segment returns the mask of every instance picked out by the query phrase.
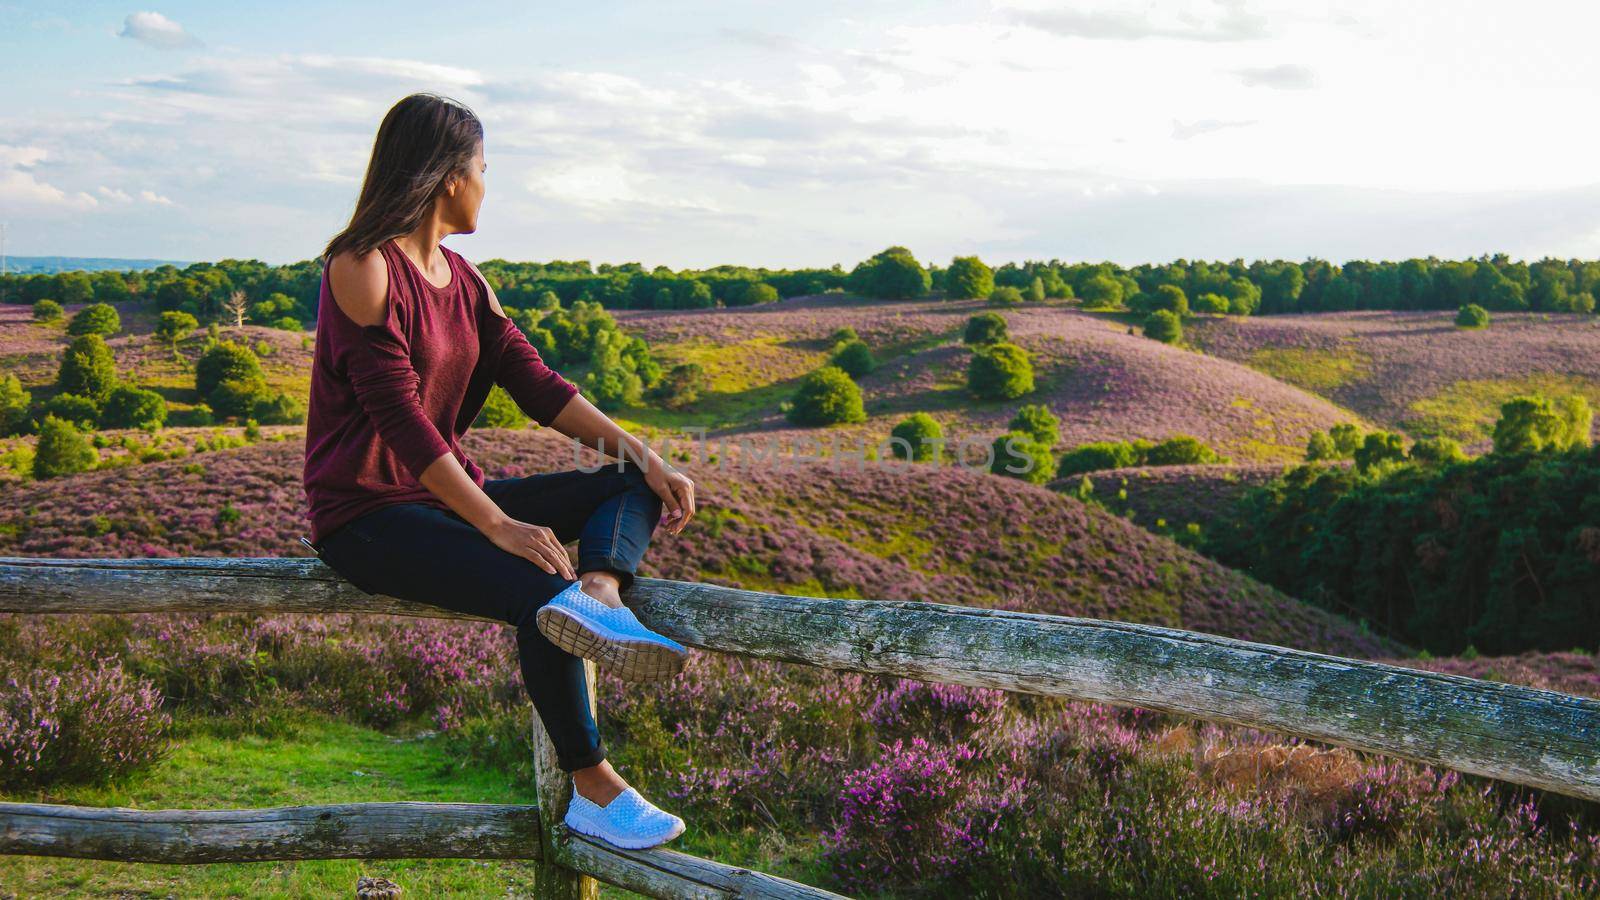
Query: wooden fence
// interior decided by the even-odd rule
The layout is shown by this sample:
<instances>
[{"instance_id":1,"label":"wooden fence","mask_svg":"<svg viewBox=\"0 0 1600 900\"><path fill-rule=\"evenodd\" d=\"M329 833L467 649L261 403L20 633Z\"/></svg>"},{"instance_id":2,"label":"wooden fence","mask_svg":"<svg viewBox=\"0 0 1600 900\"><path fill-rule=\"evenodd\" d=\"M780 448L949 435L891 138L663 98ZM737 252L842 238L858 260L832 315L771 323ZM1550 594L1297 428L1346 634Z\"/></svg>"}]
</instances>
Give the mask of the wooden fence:
<instances>
[{"instance_id":1,"label":"wooden fence","mask_svg":"<svg viewBox=\"0 0 1600 900\"><path fill-rule=\"evenodd\" d=\"M839 669L1141 707L1290 734L1600 801L1600 700L1155 626L904 601L860 601L799 597L640 577L626 600L648 626L700 649ZM571 789L536 714L532 716L538 804L368 803L247 810L136 810L0 802L0 853L175 863L343 858L519 858L539 861L540 892L551 897L596 897L596 879L657 897L829 897L827 891L662 848L632 852L568 831L561 823ZM473 619L441 608L361 592L316 558L45 559L0 557L0 613L121 613L167 612L358 613Z\"/></svg>"}]
</instances>

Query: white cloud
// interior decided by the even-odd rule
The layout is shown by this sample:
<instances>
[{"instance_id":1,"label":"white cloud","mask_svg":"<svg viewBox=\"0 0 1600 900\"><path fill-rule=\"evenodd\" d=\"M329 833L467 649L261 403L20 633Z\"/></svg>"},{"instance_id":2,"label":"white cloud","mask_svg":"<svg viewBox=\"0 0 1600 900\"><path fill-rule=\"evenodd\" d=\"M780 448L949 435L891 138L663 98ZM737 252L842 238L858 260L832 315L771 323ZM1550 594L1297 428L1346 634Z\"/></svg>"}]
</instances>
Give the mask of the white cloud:
<instances>
[{"instance_id":1,"label":"white cloud","mask_svg":"<svg viewBox=\"0 0 1600 900\"><path fill-rule=\"evenodd\" d=\"M198 46L200 41L184 29L182 25L157 12L146 11L133 13L128 15L118 36L134 40L154 48L166 50Z\"/></svg>"},{"instance_id":2,"label":"white cloud","mask_svg":"<svg viewBox=\"0 0 1600 900\"><path fill-rule=\"evenodd\" d=\"M119 189L111 188L103 185L98 187L98 193L102 196L117 203L129 203L133 202L133 197Z\"/></svg>"},{"instance_id":3,"label":"white cloud","mask_svg":"<svg viewBox=\"0 0 1600 900\"><path fill-rule=\"evenodd\" d=\"M30 170L48 157L48 151L38 147L0 144L0 205L11 215L51 216L59 213L89 210L98 206L98 200L86 193L65 191L40 179Z\"/></svg>"},{"instance_id":4,"label":"white cloud","mask_svg":"<svg viewBox=\"0 0 1600 900\"><path fill-rule=\"evenodd\" d=\"M1303 90L1313 88L1316 83L1315 73L1306 66L1294 64L1280 64L1272 66L1236 69L1232 72L1244 84L1251 87L1263 87L1283 89Z\"/></svg>"},{"instance_id":5,"label":"white cloud","mask_svg":"<svg viewBox=\"0 0 1600 900\"><path fill-rule=\"evenodd\" d=\"M1266 15L1248 10L1241 0L1164 2L1157 8L1151 3L1141 9L1124 2L1076 3L1070 5L1042 0L1017 0L997 4L1019 23L1063 36L1099 40L1133 41L1153 38L1208 42L1249 41L1266 39L1272 34L1271 21Z\"/></svg>"},{"instance_id":6,"label":"white cloud","mask_svg":"<svg viewBox=\"0 0 1600 900\"><path fill-rule=\"evenodd\" d=\"M174 205L172 200L164 196L160 195L148 190L141 190L138 197L145 202L158 205L169 206Z\"/></svg>"}]
</instances>

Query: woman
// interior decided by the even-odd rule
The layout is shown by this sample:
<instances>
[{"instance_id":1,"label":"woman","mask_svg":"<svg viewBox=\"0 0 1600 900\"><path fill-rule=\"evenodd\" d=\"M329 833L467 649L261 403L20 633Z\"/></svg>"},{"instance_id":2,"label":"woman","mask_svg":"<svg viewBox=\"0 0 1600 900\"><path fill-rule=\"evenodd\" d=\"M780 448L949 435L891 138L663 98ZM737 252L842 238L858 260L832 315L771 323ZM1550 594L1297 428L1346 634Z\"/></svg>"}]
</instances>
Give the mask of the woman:
<instances>
[{"instance_id":1,"label":"woman","mask_svg":"<svg viewBox=\"0 0 1600 900\"><path fill-rule=\"evenodd\" d=\"M588 706L583 656L631 680L667 677L682 669L687 648L643 626L621 602L658 522L677 535L695 512L694 484L579 395L577 387L549 368L502 309L494 292L474 265L438 242L447 235L474 232L484 191L483 127L473 112L448 98L418 93L396 103L381 123L352 220L325 250L307 428L304 479L313 548L327 564L361 589L515 624L523 681L575 790L566 818L567 826L629 848L650 847L681 834L685 823L642 798L608 763ZM577 470L489 481L457 443L497 382L534 421L618 458L593 472ZM562 544L578 540L576 569Z\"/></svg>"}]
</instances>

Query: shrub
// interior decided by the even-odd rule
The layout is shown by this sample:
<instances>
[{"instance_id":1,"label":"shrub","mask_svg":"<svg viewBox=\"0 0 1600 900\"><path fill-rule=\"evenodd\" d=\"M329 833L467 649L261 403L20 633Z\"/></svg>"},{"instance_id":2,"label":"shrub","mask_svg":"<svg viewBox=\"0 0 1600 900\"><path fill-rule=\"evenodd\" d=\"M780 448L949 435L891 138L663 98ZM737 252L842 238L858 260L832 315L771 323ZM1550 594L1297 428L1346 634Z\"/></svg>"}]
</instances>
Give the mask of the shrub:
<instances>
[{"instance_id":1,"label":"shrub","mask_svg":"<svg viewBox=\"0 0 1600 900\"><path fill-rule=\"evenodd\" d=\"M992 344L1006 341L1008 333L1006 320L1000 314L992 312L983 312L969 318L965 328L963 342L967 344Z\"/></svg>"},{"instance_id":2,"label":"shrub","mask_svg":"<svg viewBox=\"0 0 1600 900\"><path fill-rule=\"evenodd\" d=\"M775 302L780 299L777 289L771 285L760 281L750 281L729 294L736 306L749 306Z\"/></svg>"},{"instance_id":3,"label":"shrub","mask_svg":"<svg viewBox=\"0 0 1600 900\"><path fill-rule=\"evenodd\" d=\"M1017 800L1016 795L978 773L984 758L974 744L939 747L919 736L884 746L877 761L846 776L839 798L840 811L837 827L822 836L824 856L842 886L853 893L882 893L897 886L957 881L967 867L980 864L986 855L986 836L992 831L999 816Z\"/></svg>"},{"instance_id":4,"label":"shrub","mask_svg":"<svg viewBox=\"0 0 1600 900\"><path fill-rule=\"evenodd\" d=\"M63 306L52 299L41 299L32 304L32 315L35 320L44 322L60 320L64 314Z\"/></svg>"},{"instance_id":5,"label":"shrub","mask_svg":"<svg viewBox=\"0 0 1600 900\"><path fill-rule=\"evenodd\" d=\"M42 405L41 412L72 423L76 427L85 431L92 431L96 426L101 415L99 405L89 398L80 395L68 393L60 393L51 398Z\"/></svg>"},{"instance_id":6,"label":"shrub","mask_svg":"<svg viewBox=\"0 0 1600 900\"><path fill-rule=\"evenodd\" d=\"M1154 466L1209 464L1226 461L1226 459L1191 435L1179 434L1170 437L1149 448L1140 464Z\"/></svg>"},{"instance_id":7,"label":"shrub","mask_svg":"<svg viewBox=\"0 0 1600 900\"><path fill-rule=\"evenodd\" d=\"M967 299L987 297L994 289L994 279L992 269L975 256L955 257L945 274L945 286L948 297L958 299Z\"/></svg>"},{"instance_id":8,"label":"shrub","mask_svg":"<svg viewBox=\"0 0 1600 900\"><path fill-rule=\"evenodd\" d=\"M1013 286L1001 286L993 289L988 298L987 304L992 307L1006 308L1019 306L1024 302L1022 292Z\"/></svg>"},{"instance_id":9,"label":"shrub","mask_svg":"<svg viewBox=\"0 0 1600 900\"><path fill-rule=\"evenodd\" d=\"M859 335L853 327L846 325L836 329L831 333L827 339L829 346L836 346L845 342L859 339Z\"/></svg>"},{"instance_id":10,"label":"shrub","mask_svg":"<svg viewBox=\"0 0 1600 900\"><path fill-rule=\"evenodd\" d=\"M891 429L890 452L896 458L920 462L930 461L936 458L942 443L942 428L932 416L922 411L904 418Z\"/></svg>"},{"instance_id":11,"label":"shrub","mask_svg":"<svg viewBox=\"0 0 1600 900\"><path fill-rule=\"evenodd\" d=\"M134 428L159 427L166 421L167 409L164 398L157 392L128 385L120 385L112 390L100 413L100 426L107 428Z\"/></svg>"},{"instance_id":12,"label":"shrub","mask_svg":"<svg viewBox=\"0 0 1600 900\"><path fill-rule=\"evenodd\" d=\"M974 352L968 367L967 378L969 391L977 398L983 400L1011 399L1031 392L1034 388L1033 369L1027 352L1018 345L1003 342L979 346Z\"/></svg>"},{"instance_id":13,"label":"shrub","mask_svg":"<svg viewBox=\"0 0 1600 900\"><path fill-rule=\"evenodd\" d=\"M793 423L805 426L823 426L838 423L862 422L866 419L860 389L845 371L836 366L823 366L803 378L795 394L787 417Z\"/></svg>"},{"instance_id":14,"label":"shrub","mask_svg":"<svg viewBox=\"0 0 1600 900\"><path fill-rule=\"evenodd\" d=\"M1098 274L1085 280L1080 288L1079 293L1083 300L1083 307L1089 309L1108 309L1122 307L1124 299L1124 290L1122 284L1108 275Z\"/></svg>"},{"instance_id":15,"label":"shrub","mask_svg":"<svg viewBox=\"0 0 1600 900\"><path fill-rule=\"evenodd\" d=\"M649 397L670 409L681 409L698 401L701 393L709 389L710 384L709 377L699 363L683 363L673 366L650 392Z\"/></svg>"},{"instance_id":16,"label":"shrub","mask_svg":"<svg viewBox=\"0 0 1600 900\"><path fill-rule=\"evenodd\" d=\"M1093 442L1076 447L1061 455L1055 475L1062 478L1094 471L1128 467L1138 465L1142 454L1136 445L1126 442Z\"/></svg>"},{"instance_id":17,"label":"shrub","mask_svg":"<svg viewBox=\"0 0 1600 900\"><path fill-rule=\"evenodd\" d=\"M206 397L207 402L216 415L241 419L253 415L258 401L270 396L268 387L263 378L258 377L247 379L227 379L216 385Z\"/></svg>"},{"instance_id":18,"label":"shrub","mask_svg":"<svg viewBox=\"0 0 1600 900\"><path fill-rule=\"evenodd\" d=\"M1001 475L1039 484L1047 482L1055 476L1056 466L1050 446L1021 431L1011 431L996 438L993 443L993 460L990 470L991 474Z\"/></svg>"},{"instance_id":19,"label":"shrub","mask_svg":"<svg viewBox=\"0 0 1600 900\"><path fill-rule=\"evenodd\" d=\"M1030 404L1022 406L1007 426L1009 430L1020 431L1028 434L1035 440L1051 447L1060 441L1059 428L1059 420L1045 404Z\"/></svg>"},{"instance_id":20,"label":"shrub","mask_svg":"<svg viewBox=\"0 0 1600 900\"><path fill-rule=\"evenodd\" d=\"M198 327L198 320L193 316L185 311L162 311L154 333L157 338L175 349L177 343L194 332Z\"/></svg>"},{"instance_id":21,"label":"shrub","mask_svg":"<svg viewBox=\"0 0 1600 900\"><path fill-rule=\"evenodd\" d=\"M1308 440L1305 456L1306 461L1326 461L1340 458L1335 444L1331 436L1326 432L1320 431L1312 434Z\"/></svg>"},{"instance_id":22,"label":"shrub","mask_svg":"<svg viewBox=\"0 0 1600 900\"><path fill-rule=\"evenodd\" d=\"M1217 314L1227 314L1230 310L1230 302L1228 298L1215 293L1203 293L1196 298L1193 305L1193 310L1200 313Z\"/></svg>"},{"instance_id":23,"label":"shrub","mask_svg":"<svg viewBox=\"0 0 1600 900\"><path fill-rule=\"evenodd\" d=\"M70 335L111 335L120 331L120 317L114 307L105 303L92 303L79 310L70 320L67 330Z\"/></svg>"},{"instance_id":24,"label":"shrub","mask_svg":"<svg viewBox=\"0 0 1600 900\"><path fill-rule=\"evenodd\" d=\"M1558 451L1589 444L1593 415L1586 398L1580 394L1555 399L1541 396L1518 396L1502 405L1500 418L1494 428L1493 441L1495 453Z\"/></svg>"},{"instance_id":25,"label":"shrub","mask_svg":"<svg viewBox=\"0 0 1600 900\"><path fill-rule=\"evenodd\" d=\"M272 424L276 425L295 424L305 424L307 409L305 401L281 391L269 396L265 393L258 394L253 404L251 416L258 424Z\"/></svg>"},{"instance_id":26,"label":"shrub","mask_svg":"<svg viewBox=\"0 0 1600 900\"><path fill-rule=\"evenodd\" d=\"M908 299L926 294L931 287L931 277L905 247L890 247L855 267L845 281L850 291L866 297L889 299Z\"/></svg>"},{"instance_id":27,"label":"shrub","mask_svg":"<svg viewBox=\"0 0 1600 900\"><path fill-rule=\"evenodd\" d=\"M1035 276L1029 284L1024 294L1025 300L1033 302L1043 302L1046 298L1046 291L1043 281L1040 277Z\"/></svg>"},{"instance_id":28,"label":"shrub","mask_svg":"<svg viewBox=\"0 0 1600 900\"><path fill-rule=\"evenodd\" d=\"M161 710L162 696L149 682L129 676L118 661L96 657L92 663L75 663L62 672L38 669L0 681L0 788L15 790L74 783L103 782L151 765L164 755L170 717Z\"/></svg>"},{"instance_id":29,"label":"shrub","mask_svg":"<svg viewBox=\"0 0 1600 900\"><path fill-rule=\"evenodd\" d=\"M1466 461L1469 458L1459 442L1447 437L1436 437L1419 440L1413 444L1408 456L1410 461L1425 465L1443 465Z\"/></svg>"},{"instance_id":30,"label":"shrub","mask_svg":"<svg viewBox=\"0 0 1600 900\"><path fill-rule=\"evenodd\" d=\"M1455 319L1455 324L1462 328L1483 328L1489 325L1489 313L1481 306L1469 303L1461 306Z\"/></svg>"},{"instance_id":31,"label":"shrub","mask_svg":"<svg viewBox=\"0 0 1600 900\"><path fill-rule=\"evenodd\" d=\"M40 426L37 446L33 463L33 478L44 479L89 470L99 462L99 454L71 422L47 413Z\"/></svg>"},{"instance_id":32,"label":"shrub","mask_svg":"<svg viewBox=\"0 0 1600 900\"><path fill-rule=\"evenodd\" d=\"M1406 458L1403 438L1398 434L1387 432L1374 432L1365 436L1362 446L1355 451L1354 457L1356 468L1361 471L1368 471L1386 463L1403 462Z\"/></svg>"},{"instance_id":33,"label":"shrub","mask_svg":"<svg viewBox=\"0 0 1600 900\"><path fill-rule=\"evenodd\" d=\"M1143 323L1144 336L1169 344L1180 342L1182 336L1182 325L1178 315L1169 310L1159 309L1149 315Z\"/></svg>"},{"instance_id":34,"label":"shrub","mask_svg":"<svg viewBox=\"0 0 1600 900\"><path fill-rule=\"evenodd\" d=\"M258 380L265 384L265 377L256 355L247 347L237 344L231 340L216 342L204 352L196 363L195 374L196 378L195 389L199 396L208 400L214 408L218 405L210 399L213 391L224 381L250 382Z\"/></svg>"},{"instance_id":35,"label":"shrub","mask_svg":"<svg viewBox=\"0 0 1600 900\"><path fill-rule=\"evenodd\" d=\"M27 418L32 399L30 392L24 389L19 378L13 373L7 373L0 381L0 434L12 434L22 427Z\"/></svg>"},{"instance_id":36,"label":"shrub","mask_svg":"<svg viewBox=\"0 0 1600 900\"><path fill-rule=\"evenodd\" d=\"M868 346L862 340L852 340L842 345L834 354L830 361L831 364L842 369L853 378L858 378L871 372L876 366L876 362Z\"/></svg>"},{"instance_id":37,"label":"shrub","mask_svg":"<svg viewBox=\"0 0 1600 900\"><path fill-rule=\"evenodd\" d=\"M1189 314L1189 304L1186 296L1182 289L1175 285L1164 284L1156 287L1151 294L1141 295L1141 301L1135 308L1140 312L1154 312L1160 310L1166 310L1181 318Z\"/></svg>"},{"instance_id":38,"label":"shrub","mask_svg":"<svg viewBox=\"0 0 1600 900\"><path fill-rule=\"evenodd\" d=\"M1359 426L1352 423L1341 423L1330 427L1328 433L1334 444L1338 458L1346 459L1353 458L1356 450L1361 446L1365 431Z\"/></svg>"},{"instance_id":39,"label":"shrub","mask_svg":"<svg viewBox=\"0 0 1600 900\"><path fill-rule=\"evenodd\" d=\"M99 333L80 335L73 340L64 353L58 374L58 385L62 391L89 397L98 404L107 398L117 379L115 359L111 350Z\"/></svg>"}]
</instances>

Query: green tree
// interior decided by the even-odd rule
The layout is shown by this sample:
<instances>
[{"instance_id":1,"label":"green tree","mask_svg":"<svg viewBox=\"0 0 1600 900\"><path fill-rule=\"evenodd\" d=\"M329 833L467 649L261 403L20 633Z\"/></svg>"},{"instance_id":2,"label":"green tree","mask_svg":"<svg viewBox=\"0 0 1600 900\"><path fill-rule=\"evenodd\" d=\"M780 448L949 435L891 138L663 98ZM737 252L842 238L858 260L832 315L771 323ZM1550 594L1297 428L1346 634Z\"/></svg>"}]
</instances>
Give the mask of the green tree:
<instances>
[{"instance_id":1,"label":"green tree","mask_svg":"<svg viewBox=\"0 0 1600 900\"><path fill-rule=\"evenodd\" d=\"M954 257L945 275L946 292L950 298L959 299L984 298L989 296L995 286L993 270L976 256Z\"/></svg>"},{"instance_id":2,"label":"green tree","mask_svg":"<svg viewBox=\"0 0 1600 900\"><path fill-rule=\"evenodd\" d=\"M198 322L194 316L182 311L165 311L160 314L154 333L155 337L168 345L176 355L176 344L194 332L198 327Z\"/></svg>"},{"instance_id":3,"label":"green tree","mask_svg":"<svg viewBox=\"0 0 1600 900\"><path fill-rule=\"evenodd\" d=\"M964 344L989 344L1007 341L1008 335L1007 323L1003 316L994 312L982 312L969 318L965 328L963 340Z\"/></svg>"},{"instance_id":4,"label":"green tree","mask_svg":"<svg viewBox=\"0 0 1600 900\"><path fill-rule=\"evenodd\" d=\"M1061 455L1057 468L1057 477L1064 478L1089 472L1137 466L1142 462L1143 449L1133 443L1119 442L1094 442L1077 446Z\"/></svg>"},{"instance_id":5,"label":"green tree","mask_svg":"<svg viewBox=\"0 0 1600 900\"><path fill-rule=\"evenodd\" d=\"M829 363L842 369L853 378L859 378L873 371L877 364L874 357L866 343L858 339L844 343L832 356Z\"/></svg>"},{"instance_id":6,"label":"green tree","mask_svg":"<svg viewBox=\"0 0 1600 900\"><path fill-rule=\"evenodd\" d=\"M123 384L113 388L100 412L99 426L106 428L158 428L165 422L168 412L164 398L157 392Z\"/></svg>"},{"instance_id":7,"label":"green tree","mask_svg":"<svg viewBox=\"0 0 1600 900\"><path fill-rule=\"evenodd\" d=\"M1579 394L1557 399L1527 395L1515 397L1501 406L1501 415L1493 431L1494 453L1520 453L1564 450L1589 443L1593 414L1586 399Z\"/></svg>"},{"instance_id":8,"label":"green tree","mask_svg":"<svg viewBox=\"0 0 1600 900\"><path fill-rule=\"evenodd\" d=\"M1111 309L1121 307L1124 301L1124 288L1118 281L1106 274L1097 274L1085 280L1080 287L1079 293L1085 309Z\"/></svg>"},{"instance_id":9,"label":"green tree","mask_svg":"<svg viewBox=\"0 0 1600 900\"><path fill-rule=\"evenodd\" d=\"M0 381L0 435L10 435L20 430L27 419L28 411L31 405L31 393L24 388L19 378L13 373L7 373Z\"/></svg>"},{"instance_id":10,"label":"green tree","mask_svg":"<svg viewBox=\"0 0 1600 900\"><path fill-rule=\"evenodd\" d=\"M1182 338L1182 325L1178 315L1169 310L1159 309L1150 314L1144 321L1143 330L1145 336L1161 342L1171 344L1179 342Z\"/></svg>"},{"instance_id":11,"label":"green tree","mask_svg":"<svg viewBox=\"0 0 1600 900\"><path fill-rule=\"evenodd\" d=\"M799 384L787 417L792 423L804 426L823 426L839 423L863 422L866 418L860 389L845 371L835 366L823 366L807 374Z\"/></svg>"},{"instance_id":12,"label":"green tree","mask_svg":"<svg viewBox=\"0 0 1600 900\"><path fill-rule=\"evenodd\" d=\"M896 458L919 462L934 460L939 454L943 440L942 428L932 416L924 412L917 412L903 419L891 429L889 445L891 454Z\"/></svg>"},{"instance_id":13,"label":"green tree","mask_svg":"<svg viewBox=\"0 0 1600 900\"><path fill-rule=\"evenodd\" d=\"M1021 407L1007 426L1009 431L1020 431L1051 448L1060 441L1059 428L1059 420L1045 404L1029 404Z\"/></svg>"},{"instance_id":14,"label":"green tree","mask_svg":"<svg viewBox=\"0 0 1600 900\"><path fill-rule=\"evenodd\" d=\"M1490 319L1488 311L1476 304L1466 304L1460 308L1454 322L1459 328L1484 328L1489 325Z\"/></svg>"},{"instance_id":15,"label":"green tree","mask_svg":"<svg viewBox=\"0 0 1600 900\"><path fill-rule=\"evenodd\" d=\"M1231 307L1228 299L1220 294L1207 292L1199 295L1195 300L1193 307L1194 311L1201 313L1216 314L1227 314Z\"/></svg>"},{"instance_id":16,"label":"green tree","mask_svg":"<svg viewBox=\"0 0 1600 900\"><path fill-rule=\"evenodd\" d=\"M931 287L931 276L906 248L897 246L888 248L856 266L847 280L847 288L860 296L884 299L909 299L927 294Z\"/></svg>"},{"instance_id":17,"label":"green tree","mask_svg":"<svg viewBox=\"0 0 1600 900\"><path fill-rule=\"evenodd\" d=\"M1024 302L1022 293L1019 289L1009 286L1000 286L993 289L989 295L987 305L994 307L1008 308L1019 306Z\"/></svg>"},{"instance_id":18,"label":"green tree","mask_svg":"<svg viewBox=\"0 0 1600 900\"><path fill-rule=\"evenodd\" d=\"M1031 392L1034 388L1033 370L1029 356L1024 348L1011 343L1002 342L977 346L969 363L967 377L969 391L980 400L994 400L1011 399Z\"/></svg>"},{"instance_id":19,"label":"green tree","mask_svg":"<svg viewBox=\"0 0 1600 900\"><path fill-rule=\"evenodd\" d=\"M1355 465L1358 471L1367 472L1385 463L1400 462L1407 458L1403 439L1400 435L1389 432L1374 432L1366 435L1361 446L1354 453Z\"/></svg>"},{"instance_id":20,"label":"green tree","mask_svg":"<svg viewBox=\"0 0 1600 900\"><path fill-rule=\"evenodd\" d=\"M1306 461L1321 461L1332 460L1341 458L1336 445L1330 434L1324 431L1312 433L1308 441L1305 457Z\"/></svg>"},{"instance_id":21,"label":"green tree","mask_svg":"<svg viewBox=\"0 0 1600 900\"><path fill-rule=\"evenodd\" d=\"M120 317L113 306L103 303L92 303L78 311L69 322L67 330L70 335L85 335L89 334L112 335L120 330Z\"/></svg>"},{"instance_id":22,"label":"green tree","mask_svg":"<svg viewBox=\"0 0 1600 900\"><path fill-rule=\"evenodd\" d=\"M91 398L77 394L62 392L52 397L43 404L41 412L46 415L52 415L64 421L70 422L83 431L94 431L100 415L99 404Z\"/></svg>"},{"instance_id":23,"label":"green tree","mask_svg":"<svg viewBox=\"0 0 1600 900\"><path fill-rule=\"evenodd\" d=\"M92 469L99 461L98 453L85 437L71 422L47 414L41 424L32 469L34 479L45 479Z\"/></svg>"},{"instance_id":24,"label":"green tree","mask_svg":"<svg viewBox=\"0 0 1600 900\"><path fill-rule=\"evenodd\" d=\"M37 321L45 322L56 321L62 318L64 314L63 307L54 300L46 298L33 302L32 311L33 318Z\"/></svg>"},{"instance_id":25,"label":"green tree","mask_svg":"<svg viewBox=\"0 0 1600 900\"><path fill-rule=\"evenodd\" d=\"M73 340L64 353L58 374L58 385L61 391L88 397L97 404L104 402L117 381L116 365L113 353L99 333L82 334Z\"/></svg>"},{"instance_id":26,"label":"green tree","mask_svg":"<svg viewBox=\"0 0 1600 900\"><path fill-rule=\"evenodd\" d=\"M702 393L710 389L709 377L699 363L682 363L672 367L651 391L649 397L670 409L681 409L697 402Z\"/></svg>"},{"instance_id":27,"label":"green tree","mask_svg":"<svg viewBox=\"0 0 1600 900\"><path fill-rule=\"evenodd\" d=\"M1227 461L1195 437L1187 434L1176 434L1150 447L1144 456L1143 464L1153 466L1192 465L1217 463Z\"/></svg>"},{"instance_id":28,"label":"green tree","mask_svg":"<svg viewBox=\"0 0 1600 900\"><path fill-rule=\"evenodd\" d=\"M306 403L298 397L293 397L282 391L274 393L263 391L255 399L251 417L259 424L305 424L307 413Z\"/></svg>"},{"instance_id":29,"label":"green tree","mask_svg":"<svg viewBox=\"0 0 1600 900\"><path fill-rule=\"evenodd\" d=\"M530 420L521 410L512 397L497 383L491 389L482 408L473 423L475 427L516 429L524 428Z\"/></svg>"},{"instance_id":30,"label":"green tree","mask_svg":"<svg viewBox=\"0 0 1600 900\"><path fill-rule=\"evenodd\" d=\"M1338 459L1350 459L1354 457L1356 451L1362 444L1365 432L1360 426L1350 423L1341 423L1331 427L1327 432L1334 444Z\"/></svg>"},{"instance_id":31,"label":"green tree","mask_svg":"<svg viewBox=\"0 0 1600 900\"><path fill-rule=\"evenodd\" d=\"M750 281L731 293L737 306L750 306L775 302L780 299L777 289L768 283L757 281Z\"/></svg>"},{"instance_id":32,"label":"green tree","mask_svg":"<svg viewBox=\"0 0 1600 900\"><path fill-rule=\"evenodd\" d=\"M231 339L217 342L206 350L197 361L195 369L195 389L198 395L209 400L213 391L224 381L248 382L259 381L265 384L265 377L256 355L249 347L238 344Z\"/></svg>"},{"instance_id":33,"label":"green tree","mask_svg":"<svg viewBox=\"0 0 1600 900\"><path fill-rule=\"evenodd\" d=\"M1423 465L1443 465L1463 462L1469 459L1459 442L1447 437L1434 437L1416 441L1408 453L1408 460Z\"/></svg>"},{"instance_id":34,"label":"green tree","mask_svg":"<svg viewBox=\"0 0 1600 900\"><path fill-rule=\"evenodd\" d=\"M1046 290L1042 278L1035 276L1030 283L1025 293L1025 300L1033 302L1043 302L1046 298Z\"/></svg>"},{"instance_id":35,"label":"green tree","mask_svg":"<svg viewBox=\"0 0 1600 900\"><path fill-rule=\"evenodd\" d=\"M992 474L1015 478L1037 484L1042 484L1052 479L1056 471L1056 465L1050 446L1023 432L1011 431L995 439L992 445L993 459L990 470Z\"/></svg>"}]
</instances>

